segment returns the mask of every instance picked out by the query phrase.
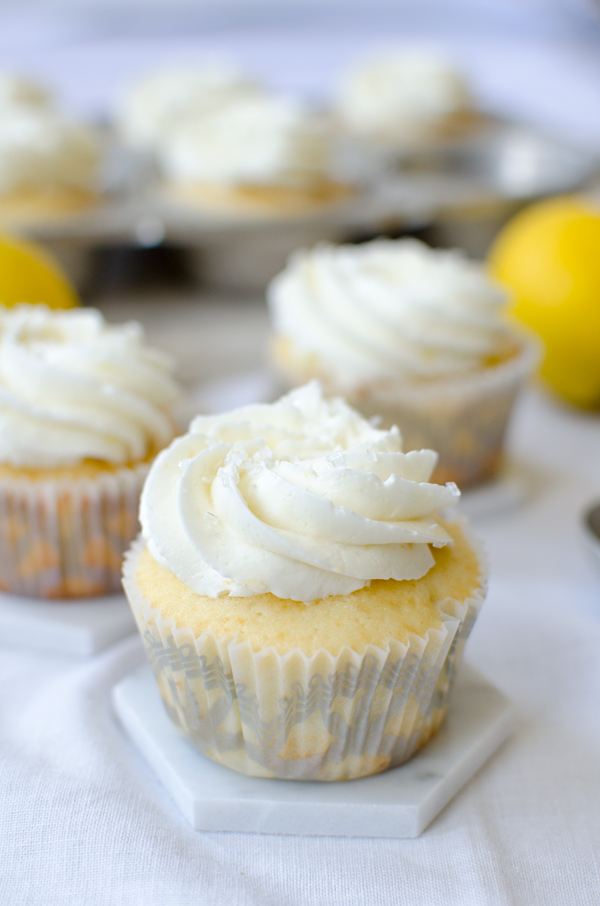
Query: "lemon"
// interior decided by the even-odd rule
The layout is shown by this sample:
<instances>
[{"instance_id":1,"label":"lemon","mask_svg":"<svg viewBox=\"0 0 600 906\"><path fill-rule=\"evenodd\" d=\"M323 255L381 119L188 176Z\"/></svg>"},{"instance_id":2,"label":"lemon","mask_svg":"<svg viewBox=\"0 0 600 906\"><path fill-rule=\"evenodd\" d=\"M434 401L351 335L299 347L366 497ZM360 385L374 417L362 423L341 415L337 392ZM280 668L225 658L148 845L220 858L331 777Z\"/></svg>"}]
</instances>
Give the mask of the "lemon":
<instances>
[{"instance_id":1,"label":"lemon","mask_svg":"<svg viewBox=\"0 0 600 906\"><path fill-rule=\"evenodd\" d=\"M0 305L11 306L22 302L33 303L44 303L53 308L70 308L78 305L78 299L67 278L52 257L44 250L33 243L5 235L0 237Z\"/></svg>"},{"instance_id":2,"label":"lemon","mask_svg":"<svg viewBox=\"0 0 600 906\"><path fill-rule=\"evenodd\" d=\"M510 289L512 296L512 310L515 316L539 334L546 346L546 354L540 374L559 395L573 404L588 408L600 408L600 203L597 207L592 199L573 195L556 197L533 204L516 215L500 232L490 250L488 261L492 274Z\"/></svg>"}]
</instances>

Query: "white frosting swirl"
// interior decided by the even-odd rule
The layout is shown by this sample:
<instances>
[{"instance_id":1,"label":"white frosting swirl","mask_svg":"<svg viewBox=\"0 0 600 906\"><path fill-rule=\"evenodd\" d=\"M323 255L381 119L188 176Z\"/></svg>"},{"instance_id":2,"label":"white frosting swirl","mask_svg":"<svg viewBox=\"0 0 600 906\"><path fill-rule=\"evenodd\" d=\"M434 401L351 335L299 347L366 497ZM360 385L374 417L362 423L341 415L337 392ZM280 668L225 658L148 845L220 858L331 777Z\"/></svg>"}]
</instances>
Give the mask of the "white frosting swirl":
<instances>
[{"instance_id":1,"label":"white frosting swirl","mask_svg":"<svg viewBox=\"0 0 600 906\"><path fill-rule=\"evenodd\" d=\"M469 108L471 104L468 88L463 76L451 63L433 52L411 50L389 52L367 62L348 74L341 86L338 103L341 117L355 130L366 133L392 133L422 125L433 124L450 115Z\"/></svg>"},{"instance_id":2,"label":"white frosting swirl","mask_svg":"<svg viewBox=\"0 0 600 906\"><path fill-rule=\"evenodd\" d=\"M176 181L231 185L240 184L283 184L302 182L323 176L329 161L329 136L323 119L292 99L266 96L236 99L203 116L182 121L176 125L162 146L160 158L163 169L169 178Z\"/></svg>"},{"instance_id":3,"label":"white frosting swirl","mask_svg":"<svg viewBox=\"0 0 600 906\"><path fill-rule=\"evenodd\" d=\"M323 245L293 255L286 269L272 281L267 295L276 334L289 339L297 350L317 358L323 372L332 373L343 386L351 387L362 381L395 378L432 378L464 372L480 367L488 357L501 353L511 336L503 318L506 292L487 277L482 266L468 260L458 251L435 250L414 239L393 240L379 239L360 245L337 246Z\"/></svg>"},{"instance_id":4,"label":"white frosting swirl","mask_svg":"<svg viewBox=\"0 0 600 906\"><path fill-rule=\"evenodd\" d=\"M438 456L431 450L402 453L398 429L378 430L340 399L324 400L319 383L313 382L270 405L247 406L223 415L195 418L188 434L175 440L154 462L142 495L140 518L151 555L193 590L207 596L247 596L269 592L279 597L308 602L330 595L346 594L369 585L372 579L412 579L422 577L435 562L428 545L444 546L452 540L431 514L453 502L459 494L454 484L442 486L427 483Z\"/></svg>"},{"instance_id":5,"label":"white frosting swirl","mask_svg":"<svg viewBox=\"0 0 600 906\"><path fill-rule=\"evenodd\" d=\"M20 106L3 109L0 118L0 193L10 193L21 189L36 188L43 189L60 187L87 190L96 188L100 155L99 143L93 131L84 125L68 121L49 110Z\"/></svg>"},{"instance_id":6,"label":"white frosting swirl","mask_svg":"<svg viewBox=\"0 0 600 906\"><path fill-rule=\"evenodd\" d=\"M139 148L149 150L159 148L177 122L202 117L208 113L238 99L258 94L261 89L245 75L230 67L208 63L203 65L174 67L159 70L142 79L125 94L118 116L118 124L122 135L128 143Z\"/></svg>"},{"instance_id":7,"label":"white frosting swirl","mask_svg":"<svg viewBox=\"0 0 600 906\"><path fill-rule=\"evenodd\" d=\"M109 327L98 310L51 311L44 305L20 305L0 313L0 462L20 467L51 467L75 464L89 458L120 464L144 459L152 449L164 446L173 436L172 421L168 413L178 394L177 386L170 376L171 364L166 355L145 345L142 327L135 322Z\"/></svg>"}]
</instances>

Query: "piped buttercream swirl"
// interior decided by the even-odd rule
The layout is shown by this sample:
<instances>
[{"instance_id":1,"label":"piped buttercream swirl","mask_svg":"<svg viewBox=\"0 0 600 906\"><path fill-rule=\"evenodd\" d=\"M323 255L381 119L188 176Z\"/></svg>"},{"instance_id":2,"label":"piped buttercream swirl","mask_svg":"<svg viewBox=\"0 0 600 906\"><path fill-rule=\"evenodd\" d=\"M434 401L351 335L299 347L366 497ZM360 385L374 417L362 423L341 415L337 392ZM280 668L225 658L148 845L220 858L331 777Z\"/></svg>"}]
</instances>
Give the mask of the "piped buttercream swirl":
<instances>
[{"instance_id":1,"label":"piped buttercream swirl","mask_svg":"<svg viewBox=\"0 0 600 906\"><path fill-rule=\"evenodd\" d=\"M341 85L338 104L340 116L353 129L359 132L386 135L400 135L431 126L444 119L471 107L470 95L465 78L455 66L437 53L424 50L409 49L389 51L363 63L347 74Z\"/></svg>"},{"instance_id":2,"label":"piped buttercream swirl","mask_svg":"<svg viewBox=\"0 0 600 906\"><path fill-rule=\"evenodd\" d=\"M232 100L202 117L190 118L179 122L162 144L159 157L165 174L174 181L228 185L251 184L299 184L323 177L329 165L330 137L324 120L295 99L263 95Z\"/></svg>"},{"instance_id":3,"label":"piped buttercream swirl","mask_svg":"<svg viewBox=\"0 0 600 906\"><path fill-rule=\"evenodd\" d=\"M206 596L247 596L269 592L279 597L308 602L330 595L347 594L368 585L374 579L416 579L424 575L434 563L429 546L444 546L452 540L435 519L436 511L451 504L459 494L454 485L438 486L428 482L438 456L431 450L402 453L399 429L379 430L340 399L324 400L319 383L313 382L270 405L247 406L223 415L198 417L191 423L189 433L173 442L154 462L142 495L140 514L144 537L154 558L193 590Z\"/></svg>"},{"instance_id":4,"label":"piped buttercream swirl","mask_svg":"<svg viewBox=\"0 0 600 906\"><path fill-rule=\"evenodd\" d=\"M360 245L348 246L323 245L293 255L286 269L269 286L268 298L275 334L291 341L296 350L317 358L321 372L333 375L342 386L352 387L365 380L436 378L470 371L482 366L488 358L502 354L511 343L511 334L504 319L506 292L486 275L482 266L465 258L459 251L433 250L417 240L377 240Z\"/></svg>"},{"instance_id":5,"label":"piped buttercream swirl","mask_svg":"<svg viewBox=\"0 0 600 906\"><path fill-rule=\"evenodd\" d=\"M85 125L69 121L51 110L20 105L4 108L0 117L0 193L9 193L32 188L42 190L62 188L90 191L97 189L101 151L95 132Z\"/></svg>"},{"instance_id":6,"label":"piped buttercream swirl","mask_svg":"<svg viewBox=\"0 0 600 906\"><path fill-rule=\"evenodd\" d=\"M138 81L125 93L118 114L118 123L121 134L128 143L139 148L150 150L157 150L169 136L173 128L181 121L196 120L237 100L258 95L262 90L258 84L235 68L224 64L207 62L194 65L171 66L151 73Z\"/></svg>"},{"instance_id":7,"label":"piped buttercream swirl","mask_svg":"<svg viewBox=\"0 0 600 906\"><path fill-rule=\"evenodd\" d=\"M39 468L72 465L89 458L119 464L142 460L153 450L164 446L173 437L173 424L169 412L178 395L177 386L170 375L173 366L166 354L145 345L141 326L134 322L116 326L107 325L100 312L95 310L52 311L41 305L21 305L0 312L0 462L19 467Z\"/></svg>"}]
</instances>

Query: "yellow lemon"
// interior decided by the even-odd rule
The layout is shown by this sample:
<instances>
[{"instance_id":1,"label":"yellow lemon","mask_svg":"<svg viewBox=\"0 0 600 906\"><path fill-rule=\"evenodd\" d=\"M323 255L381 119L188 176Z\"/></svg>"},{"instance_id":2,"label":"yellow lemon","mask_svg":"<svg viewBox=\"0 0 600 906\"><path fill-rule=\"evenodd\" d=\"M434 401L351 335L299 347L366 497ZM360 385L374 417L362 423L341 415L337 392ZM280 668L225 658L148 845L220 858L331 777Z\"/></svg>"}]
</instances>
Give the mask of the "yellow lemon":
<instances>
[{"instance_id":1,"label":"yellow lemon","mask_svg":"<svg viewBox=\"0 0 600 906\"><path fill-rule=\"evenodd\" d=\"M512 294L512 310L515 316L539 334L546 345L546 355L540 373L557 393L573 404L589 408L600 407L600 205L582 196L562 196L535 203L518 214L501 230L489 253L489 264L492 274L509 288Z\"/></svg>"},{"instance_id":2,"label":"yellow lemon","mask_svg":"<svg viewBox=\"0 0 600 906\"><path fill-rule=\"evenodd\" d=\"M11 306L22 302L33 303L44 303L53 308L70 308L78 305L78 299L67 278L52 257L40 247L27 241L7 236L0 236L0 305Z\"/></svg>"}]
</instances>

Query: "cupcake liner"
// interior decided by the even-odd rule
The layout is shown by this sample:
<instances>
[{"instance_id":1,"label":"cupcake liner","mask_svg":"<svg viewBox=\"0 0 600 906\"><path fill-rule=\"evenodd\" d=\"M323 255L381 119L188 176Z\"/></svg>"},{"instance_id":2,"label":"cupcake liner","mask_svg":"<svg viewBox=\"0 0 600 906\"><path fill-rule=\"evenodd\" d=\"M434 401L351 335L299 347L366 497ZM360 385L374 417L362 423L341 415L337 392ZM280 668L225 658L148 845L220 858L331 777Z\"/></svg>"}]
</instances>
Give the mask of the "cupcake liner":
<instances>
[{"instance_id":1,"label":"cupcake liner","mask_svg":"<svg viewBox=\"0 0 600 906\"><path fill-rule=\"evenodd\" d=\"M122 557L139 530L138 516L139 498L149 464L143 463L133 467L100 473L97 477L73 480L64 479L30 480L24 478L0 480L0 590L33 597L61 599L105 594L120 591Z\"/></svg>"},{"instance_id":2,"label":"cupcake liner","mask_svg":"<svg viewBox=\"0 0 600 906\"><path fill-rule=\"evenodd\" d=\"M475 142L493 122L489 116L471 108L464 108L432 120L416 120L390 124L390 128L360 133L353 132L366 148L371 147L391 165L404 163L406 158L416 154L429 158L433 155L437 156L462 144Z\"/></svg>"},{"instance_id":3,"label":"cupcake liner","mask_svg":"<svg viewBox=\"0 0 600 906\"><path fill-rule=\"evenodd\" d=\"M350 387L338 384L312 364L302 373L302 360L293 356L285 358L286 350L274 349L280 371L295 383L303 383L311 377L319 377L328 395L343 395L349 403L366 417L379 416L385 429L396 423L401 431L404 451L428 448L438 451L438 464L430 480L441 484L453 480L461 489L483 482L495 476L502 459L504 438L516 396L536 366L540 355L539 344L532 339L521 339L519 349L514 356L500 363L469 374L434 381L373 383Z\"/></svg>"},{"instance_id":4,"label":"cupcake liner","mask_svg":"<svg viewBox=\"0 0 600 906\"><path fill-rule=\"evenodd\" d=\"M209 629L196 638L191 627L177 627L174 618L165 619L140 592L136 575L145 540L138 539L126 557L123 583L133 611L169 717L183 736L208 757L246 775L298 780L344 780L370 775L403 763L436 732L445 714L454 676L461 659L464 644L486 594L486 570L480 555L481 577L479 588L463 603L448 597L438 605L443 628L429 630L424 637L410 635L407 645L391 640L386 649L368 645L362 655L345 646L336 657L322 648L309 658L297 648L281 656L272 646L254 653L249 642L239 642L234 635L218 639ZM467 534L470 543L479 553L479 545Z\"/></svg>"}]
</instances>

